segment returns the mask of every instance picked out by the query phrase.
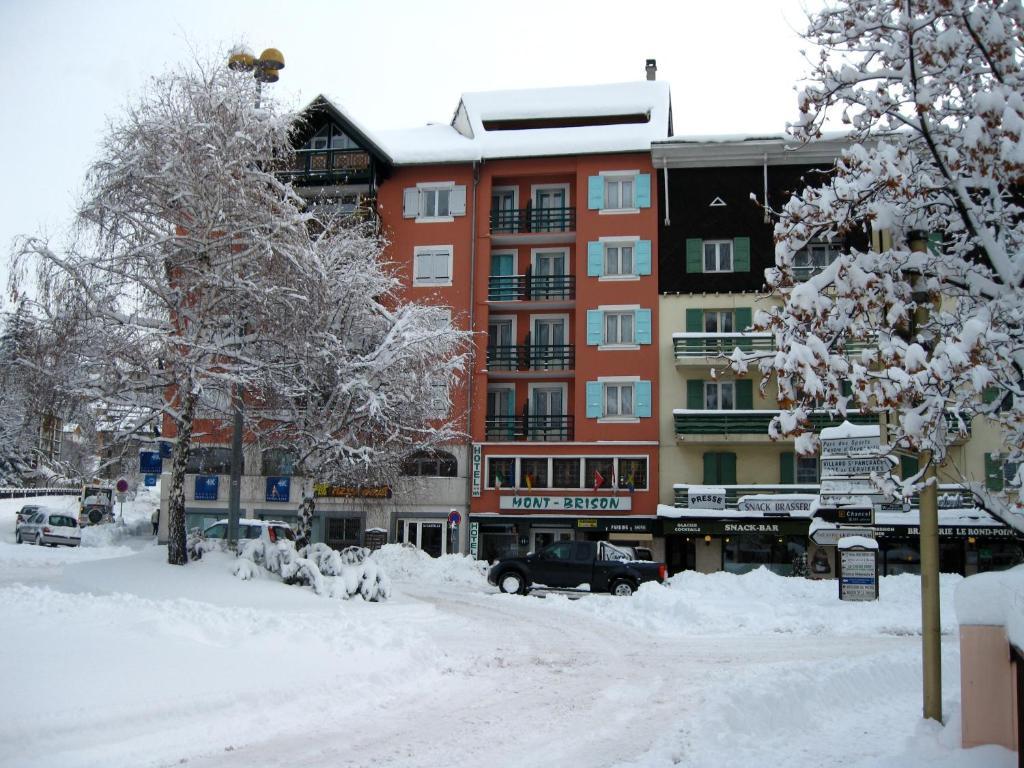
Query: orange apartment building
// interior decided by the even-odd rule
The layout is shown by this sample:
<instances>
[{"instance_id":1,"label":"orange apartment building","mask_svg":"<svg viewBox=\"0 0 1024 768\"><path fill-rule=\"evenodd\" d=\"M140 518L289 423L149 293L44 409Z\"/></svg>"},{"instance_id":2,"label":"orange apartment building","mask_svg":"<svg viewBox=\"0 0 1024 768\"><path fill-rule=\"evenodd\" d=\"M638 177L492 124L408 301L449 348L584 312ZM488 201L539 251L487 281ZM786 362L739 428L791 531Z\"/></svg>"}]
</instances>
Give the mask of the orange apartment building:
<instances>
[{"instance_id":1,"label":"orange apartment building","mask_svg":"<svg viewBox=\"0 0 1024 768\"><path fill-rule=\"evenodd\" d=\"M470 443L452 454L467 458L468 525L461 526L461 550L488 559L566 539L603 538L651 546L658 502L657 321L657 192L650 152L650 141L672 135L668 84L647 81L619 85L465 94L450 125L375 134L394 166L379 188L378 211L391 245L389 252L413 298L450 306L453 322L476 333L466 389L453 394L450 416L464 424ZM395 539L403 541L408 528L397 520Z\"/></svg>"}]
</instances>

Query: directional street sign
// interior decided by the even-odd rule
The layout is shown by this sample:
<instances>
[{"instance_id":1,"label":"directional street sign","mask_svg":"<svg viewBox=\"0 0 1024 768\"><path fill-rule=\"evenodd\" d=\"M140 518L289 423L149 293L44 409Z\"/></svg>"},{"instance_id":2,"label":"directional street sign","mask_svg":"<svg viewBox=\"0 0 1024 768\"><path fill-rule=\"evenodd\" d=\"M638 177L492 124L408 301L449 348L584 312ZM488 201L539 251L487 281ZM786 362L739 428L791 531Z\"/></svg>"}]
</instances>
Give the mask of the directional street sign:
<instances>
[{"instance_id":1,"label":"directional street sign","mask_svg":"<svg viewBox=\"0 0 1024 768\"><path fill-rule=\"evenodd\" d=\"M834 477L868 476L873 473L880 474L887 474L893 471L894 465L887 456L864 456L862 457L825 457L821 459L821 474L823 478Z\"/></svg>"}]
</instances>

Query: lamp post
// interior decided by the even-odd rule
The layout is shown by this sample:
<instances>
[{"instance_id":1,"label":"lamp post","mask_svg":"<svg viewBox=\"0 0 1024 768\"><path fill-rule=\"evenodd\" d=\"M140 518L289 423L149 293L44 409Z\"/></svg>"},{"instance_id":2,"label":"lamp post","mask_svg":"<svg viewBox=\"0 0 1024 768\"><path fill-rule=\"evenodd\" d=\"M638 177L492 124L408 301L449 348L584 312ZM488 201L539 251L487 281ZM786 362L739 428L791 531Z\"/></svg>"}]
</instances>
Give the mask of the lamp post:
<instances>
[{"instance_id":1,"label":"lamp post","mask_svg":"<svg viewBox=\"0 0 1024 768\"><path fill-rule=\"evenodd\" d=\"M243 451L244 417L244 387L236 383L233 394L233 410L231 452L231 473L230 477L227 540L230 549L237 549L239 521L240 517L240 498ZM227 65L232 71L245 72L251 71L257 83L255 105L258 110L261 102L262 83L278 82L278 72L285 67L283 54L275 48L266 48L257 60L249 48L239 45L230 51Z\"/></svg>"}]
</instances>

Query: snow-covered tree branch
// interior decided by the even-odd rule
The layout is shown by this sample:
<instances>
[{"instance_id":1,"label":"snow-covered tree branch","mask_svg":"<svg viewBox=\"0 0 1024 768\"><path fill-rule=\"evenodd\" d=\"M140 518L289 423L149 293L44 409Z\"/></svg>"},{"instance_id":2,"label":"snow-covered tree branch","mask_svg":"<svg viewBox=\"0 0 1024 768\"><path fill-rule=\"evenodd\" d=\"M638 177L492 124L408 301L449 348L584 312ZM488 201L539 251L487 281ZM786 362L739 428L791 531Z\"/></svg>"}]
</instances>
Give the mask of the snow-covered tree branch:
<instances>
[{"instance_id":1,"label":"snow-covered tree branch","mask_svg":"<svg viewBox=\"0 0 1024 768\"><path fill-rule=\"evenodd\" d=\"M760 369L778 382L779 404L789 412L772 427L792 435L807 427L800 417L816 404L841 413L854 406L887 412L890 441L896 449L928 453L937 464L945 461L951 444L978 417L998 427L1007 463L1024 459L1024 227L1021 208L1024 176L1024 14L1021 3L980 0L839 0L811 18L806 38L819 52L800 95L800 117L792 129L797 137L812 141L837 118L849 129L851 142L826 186L805 189L782 208L777 225L777 267L766 271L769 286L783 298L784 306L755 318L757 327L774 331L779 352L759 358ZM867 230L869 247L848 248L830 265L804 282L796 276L793 257L811 242L843 242L851 232ZM1021 529L1020 506L1004 493L990 493L979 477L965 478L986 508ZM802 451L814 450L813 437L803 434L797 444ZM737 353L733 363L741 371L753 358Z\"/></svg>"}]
</instances>

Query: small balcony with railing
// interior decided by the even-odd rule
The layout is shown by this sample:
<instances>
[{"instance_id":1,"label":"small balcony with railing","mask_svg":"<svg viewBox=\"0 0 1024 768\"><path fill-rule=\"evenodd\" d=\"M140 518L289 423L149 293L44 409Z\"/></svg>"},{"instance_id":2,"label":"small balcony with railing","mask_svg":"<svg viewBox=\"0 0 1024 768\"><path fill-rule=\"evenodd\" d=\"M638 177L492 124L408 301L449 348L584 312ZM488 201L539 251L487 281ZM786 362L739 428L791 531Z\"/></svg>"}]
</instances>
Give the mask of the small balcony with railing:
<instances>
[{"instance_id":1,"label":"small balcony with railing","mask_svg":"<svg viewBox=\"0 0 1024 768\"><path fill-rule=\"evenodd\" d=\"M576 223L576 207L539 207L529 206L525 208L492 209L490 213L490 231L492 245L508 245L538 243L558 244L571 242L575 239Z\"/></svg>"},{"instance_id":2,"label":"small balcony with railing","mask_svg":"<svg viewBox=\"0 0 1024 768\"><path fill-rule=\"evenodd\" d=\"M762 332L727 332L723 333L703 332L677 332L672 334L675 363L677 367L705 365L713 358L730 357L737 348L742 353L763 353L776 351L773 334ZM858 354L863 350L872 347L872 341L849 341L846 346L847 354Z\"/></svg>"},{"instance_id":3,"label":"small balcony with railing","mask_svg":"<svg viewBox=\"0 0 1024 768\"><path fill-rule=\"evenodd\" d=\"M548 309L571 307L575 300L575 276L566 274L542 275L534 274L532 268L527 268L524 274L512 275L493 275L489 276L487 300L492 304L525 305L535 303L543 304Z\"/></svg>"},{"instance_id":4,"label":"small balcony with railing","mask_svg":"<svg viewBox=\"0 0 1024 768\"><path fill-rule=\"evenodd\" d=\"M364 150L348 148L344 149L304 149L295 150L290 167L286 167L279 172L281 176L298 184L307 185L313 184L325 186L343 184L356 184L368 182L372 172L370 154Z\"/></svg>"},{"instance_id":5,"label":"small balcony with railing","mask_svg":"<svg viewBox=\"0 0 1024 768\"><path fill-rule=\"evenodd\" d=\"M740 497L756 495L767 495L783 499L787 497L816 496L820 494L821 484L728 484L724 485L716 483L702 484L690 484L680 483L673 486L674 498L673 507L684 509L689 508L690 489L700 490L708 486L725 490L725 509L721 515L726 516L738 509ZM939 507L944 509L967 508L974 506L973 497L970 492L955 484L941 484L939 488ZM918 508L919 495L915 494L907 501L906 508L901 500L883 502L879 507L885 511L901 511Z\"/></svg>"},{"instance_id":6,"label":"small balcony with railing","mask_svg":"<svg viewBox=\"0 0 1024 768\"><path fill-rule=\"evenodd\" d=\"M673 416L676 441L685 442L751 442L768 441L768 427L773 417L779 414L779 410L740 409L719 410L673 409ZM827 412L816 412L811 415L811 424L814 431L819 433L822 428L840 425L845 420L842 416L831 417ZM844 418L854 424L878 424L878 415L849 411Z\"/></svg>"},{"instance_id":7,"label":"small balcony with railing","mask_svg":"<svg viewBox=\"0 0 1024 768\"><path fill-rule=\"evenodd\" d=\"M495 379L536 378L562 378L573 375L575 363L575 345L557 344L532 344L528 334L526 343L521 345L487 346L487 370L490 377Z\"/></svg>"},{"instance_id":8,"label":"small balcony with railing","mask_svg":"<svg viewBox=\"0 0 1024 768\"><path fill-rule=\"evenodd\" d=\"M485 420L485 439L490 442L526 441L531 442L562 442L574 440L573 417L569 415L535 415L525 412L520 415L499 415L488 413Z\"/></svg>"}]
</instances>

